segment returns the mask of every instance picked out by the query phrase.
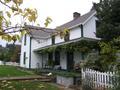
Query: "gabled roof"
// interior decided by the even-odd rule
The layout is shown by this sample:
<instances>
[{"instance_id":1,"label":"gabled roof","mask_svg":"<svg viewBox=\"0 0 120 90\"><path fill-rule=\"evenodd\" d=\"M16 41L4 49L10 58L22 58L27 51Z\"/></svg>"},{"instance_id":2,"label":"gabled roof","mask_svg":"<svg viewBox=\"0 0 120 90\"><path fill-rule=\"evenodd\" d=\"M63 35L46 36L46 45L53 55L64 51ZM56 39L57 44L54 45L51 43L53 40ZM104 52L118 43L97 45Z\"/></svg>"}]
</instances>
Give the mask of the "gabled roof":
<instances>
[{"instance_id":1,"label":"gabled roof","mask_svg":"<svg viewBox=\"0 0 120 90\"><path fill-rule=\"evenodd\" d=\"M95 15L96 11L95 10L91 10L91 11L87 13L82 16L78 17L78 18L64 24L60 26L55 29L53 29L41 27L36 26L26 25L26 28L29 29L29 33L31 36L32 37L38 39L46 39L52 36L50 35L58 31L55 30L64 30L65 28L69 29L73 28L82 24L83 25L93 16Z\"/></svg>"},{"instance_id":2,"label":"gabled roof","mask_svg":"<svg viewBox=\"0 0 120 90\"><path fill-rule=\"evenodd\" d=\"M54 34L55 30L54 29L46 28L34 26L28 25L26 25L27 30L28 28L28 32L31 36L32 37L38 39L45 39L50 37L53 32Z\"/></svg>"},{"instance_id":3,"label":"gabled roof","mask_svg":"<svg viewBox=\"0 0 120 90\"><path fill-rule=\"evenodd\" d=\"M78 25L83 24L92 16L95 15L96 11L95 10L91 10L91 11L87 13L82 16L81 16L76 19L71 20L71 21L64 24L56 28L61 29L66 29L64 28L70 29L76 26L80 26Z\"/></svg>"}]
</instances>

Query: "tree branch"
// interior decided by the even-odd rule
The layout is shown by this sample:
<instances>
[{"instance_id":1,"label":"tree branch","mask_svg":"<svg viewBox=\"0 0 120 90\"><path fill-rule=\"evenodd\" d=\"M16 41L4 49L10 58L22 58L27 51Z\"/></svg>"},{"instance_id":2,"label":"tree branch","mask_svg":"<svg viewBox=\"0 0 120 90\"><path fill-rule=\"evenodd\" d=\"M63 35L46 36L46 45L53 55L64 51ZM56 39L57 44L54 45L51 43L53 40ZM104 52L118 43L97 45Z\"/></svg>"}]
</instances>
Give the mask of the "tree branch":
<instances>
[{"instance_id":1,"label":"tree branch","mask_svg":"<svg viewBox=\"0 0 120 90\"><path fill-rule=\"evenodd\" d=\"M24 29L20 29L20 30L7 32L1 33L0 36L3 35L15 33L20 32L26 30Z\"/></svg>"},{"instance_id":2,"label":"tree branch","mask_svg":"<svg viewBox=\"0 0 120 90\"><path fill-rule=\"evenodd\" d=\"M25 28L21 26L16 26L14 27L9 27L3 30L3 32L7 31L7 30L19 28Z\"/></svg>"},{"instance_id":3,"label":"tree branch","mask_svg":"<svg viewBox=\"0 0 120 90\"><path fill-rule=\"evenodd\" d=\"M14 10L15 11L19 11L15 8L12 8L12 7L8 5L4 2L0 0L0 4L1 3L10 9Z\"/></svg>"}]
</instances>

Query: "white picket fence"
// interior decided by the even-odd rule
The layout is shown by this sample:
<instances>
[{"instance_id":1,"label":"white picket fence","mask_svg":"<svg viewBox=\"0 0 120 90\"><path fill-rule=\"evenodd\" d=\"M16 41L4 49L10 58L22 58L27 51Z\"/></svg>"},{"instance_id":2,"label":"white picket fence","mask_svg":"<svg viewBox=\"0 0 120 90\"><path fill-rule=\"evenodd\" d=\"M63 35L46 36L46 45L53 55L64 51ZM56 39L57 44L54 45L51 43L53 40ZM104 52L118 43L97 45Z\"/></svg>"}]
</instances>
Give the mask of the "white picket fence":
<instances>
[{"instance_id":1,"label":"white picket fence","mask_svg":"<svg viewBox=\"0 0 120 90\"><path fill-rule=\"evenodd\" d=\"M84 69L82 69L81 73L82 71L82 78L83 84L89 86L93 88L97 88L101 87L105 89L106 88L113 88L115 84L114 83L116 79L115 76L116 76L115 72L101 72L86 68ZM98 89L101 90L103 89Z\"/></svg>"}]
</instances>

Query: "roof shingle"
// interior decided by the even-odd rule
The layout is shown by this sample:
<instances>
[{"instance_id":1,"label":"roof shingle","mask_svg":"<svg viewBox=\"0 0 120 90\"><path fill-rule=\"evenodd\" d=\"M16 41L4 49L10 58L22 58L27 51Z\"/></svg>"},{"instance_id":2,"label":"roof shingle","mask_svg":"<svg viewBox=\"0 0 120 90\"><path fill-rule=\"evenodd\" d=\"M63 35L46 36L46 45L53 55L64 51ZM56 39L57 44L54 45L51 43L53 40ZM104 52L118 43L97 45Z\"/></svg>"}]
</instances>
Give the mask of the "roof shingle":
<instances>
[{"instance_id":1,"label":"roof shingle","mask_svg":"<svg viewBox=\"0 0 120 90\"><path fill-rule=\"evenodd\" d=\"M94 12L95 14L95 10L93 10L87 13L82 16L78 17L77 19L73 19L73 20L62 25L56 28L60 29L63 29L68 28L68 29L79 24L79 25L84 23Z\"/></svg>"},{"instance_id":2,"label":"roof shingle","mask_svg":"<svg viewBox=\"0 0 120 90\"><path fill-rule=\"evenodd\" d=\"M55 30L63 30L67 28L68 29L70 29L74 26L82 24L92 15L95 13L95 10L91 10L91 11L87 13L82 16L78 17L77 19L73 19L73 20L64 24L60 26L55 29L46 28L34 26L29 25L25 26L29 29L29 33L30 33L32 37L40 39L38 38L45 38L43 39L48 38L52 35L50 34L52 34L58 31Z\"/></svg>"}]
</instances>

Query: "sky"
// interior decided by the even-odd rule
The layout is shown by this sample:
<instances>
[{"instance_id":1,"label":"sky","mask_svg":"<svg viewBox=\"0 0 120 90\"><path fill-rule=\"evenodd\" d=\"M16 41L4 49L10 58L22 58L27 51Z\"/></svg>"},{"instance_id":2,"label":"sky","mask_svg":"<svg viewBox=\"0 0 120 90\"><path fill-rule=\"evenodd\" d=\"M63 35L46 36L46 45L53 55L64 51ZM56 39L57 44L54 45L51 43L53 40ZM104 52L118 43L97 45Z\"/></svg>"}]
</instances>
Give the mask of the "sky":
<instances>
[{"instance_id":1,"label":"sky","mask_svg":"<svg viewBox=\"0 0 120 90\"><path fill-rule=\"evenodd\" d=\"M44 27L44 23L46 18L49 17L52 19L52 23L47 27L52 28L54 28L67 22L73 19L73 12L78 12L82 15L88 12L92 7L92 3L94 2L98 3L100 1L98 0L24 0L24 2L22 6L20 7L26 8L30 7L31 8L36 8L38 12L38 18L37 23L41 24L39 25L43 27ZM6 42L1 40L0 40L0 45L1 43L4 47ZM19 18L18 21L20 20Z\"/></svg>"}]
</instances>

